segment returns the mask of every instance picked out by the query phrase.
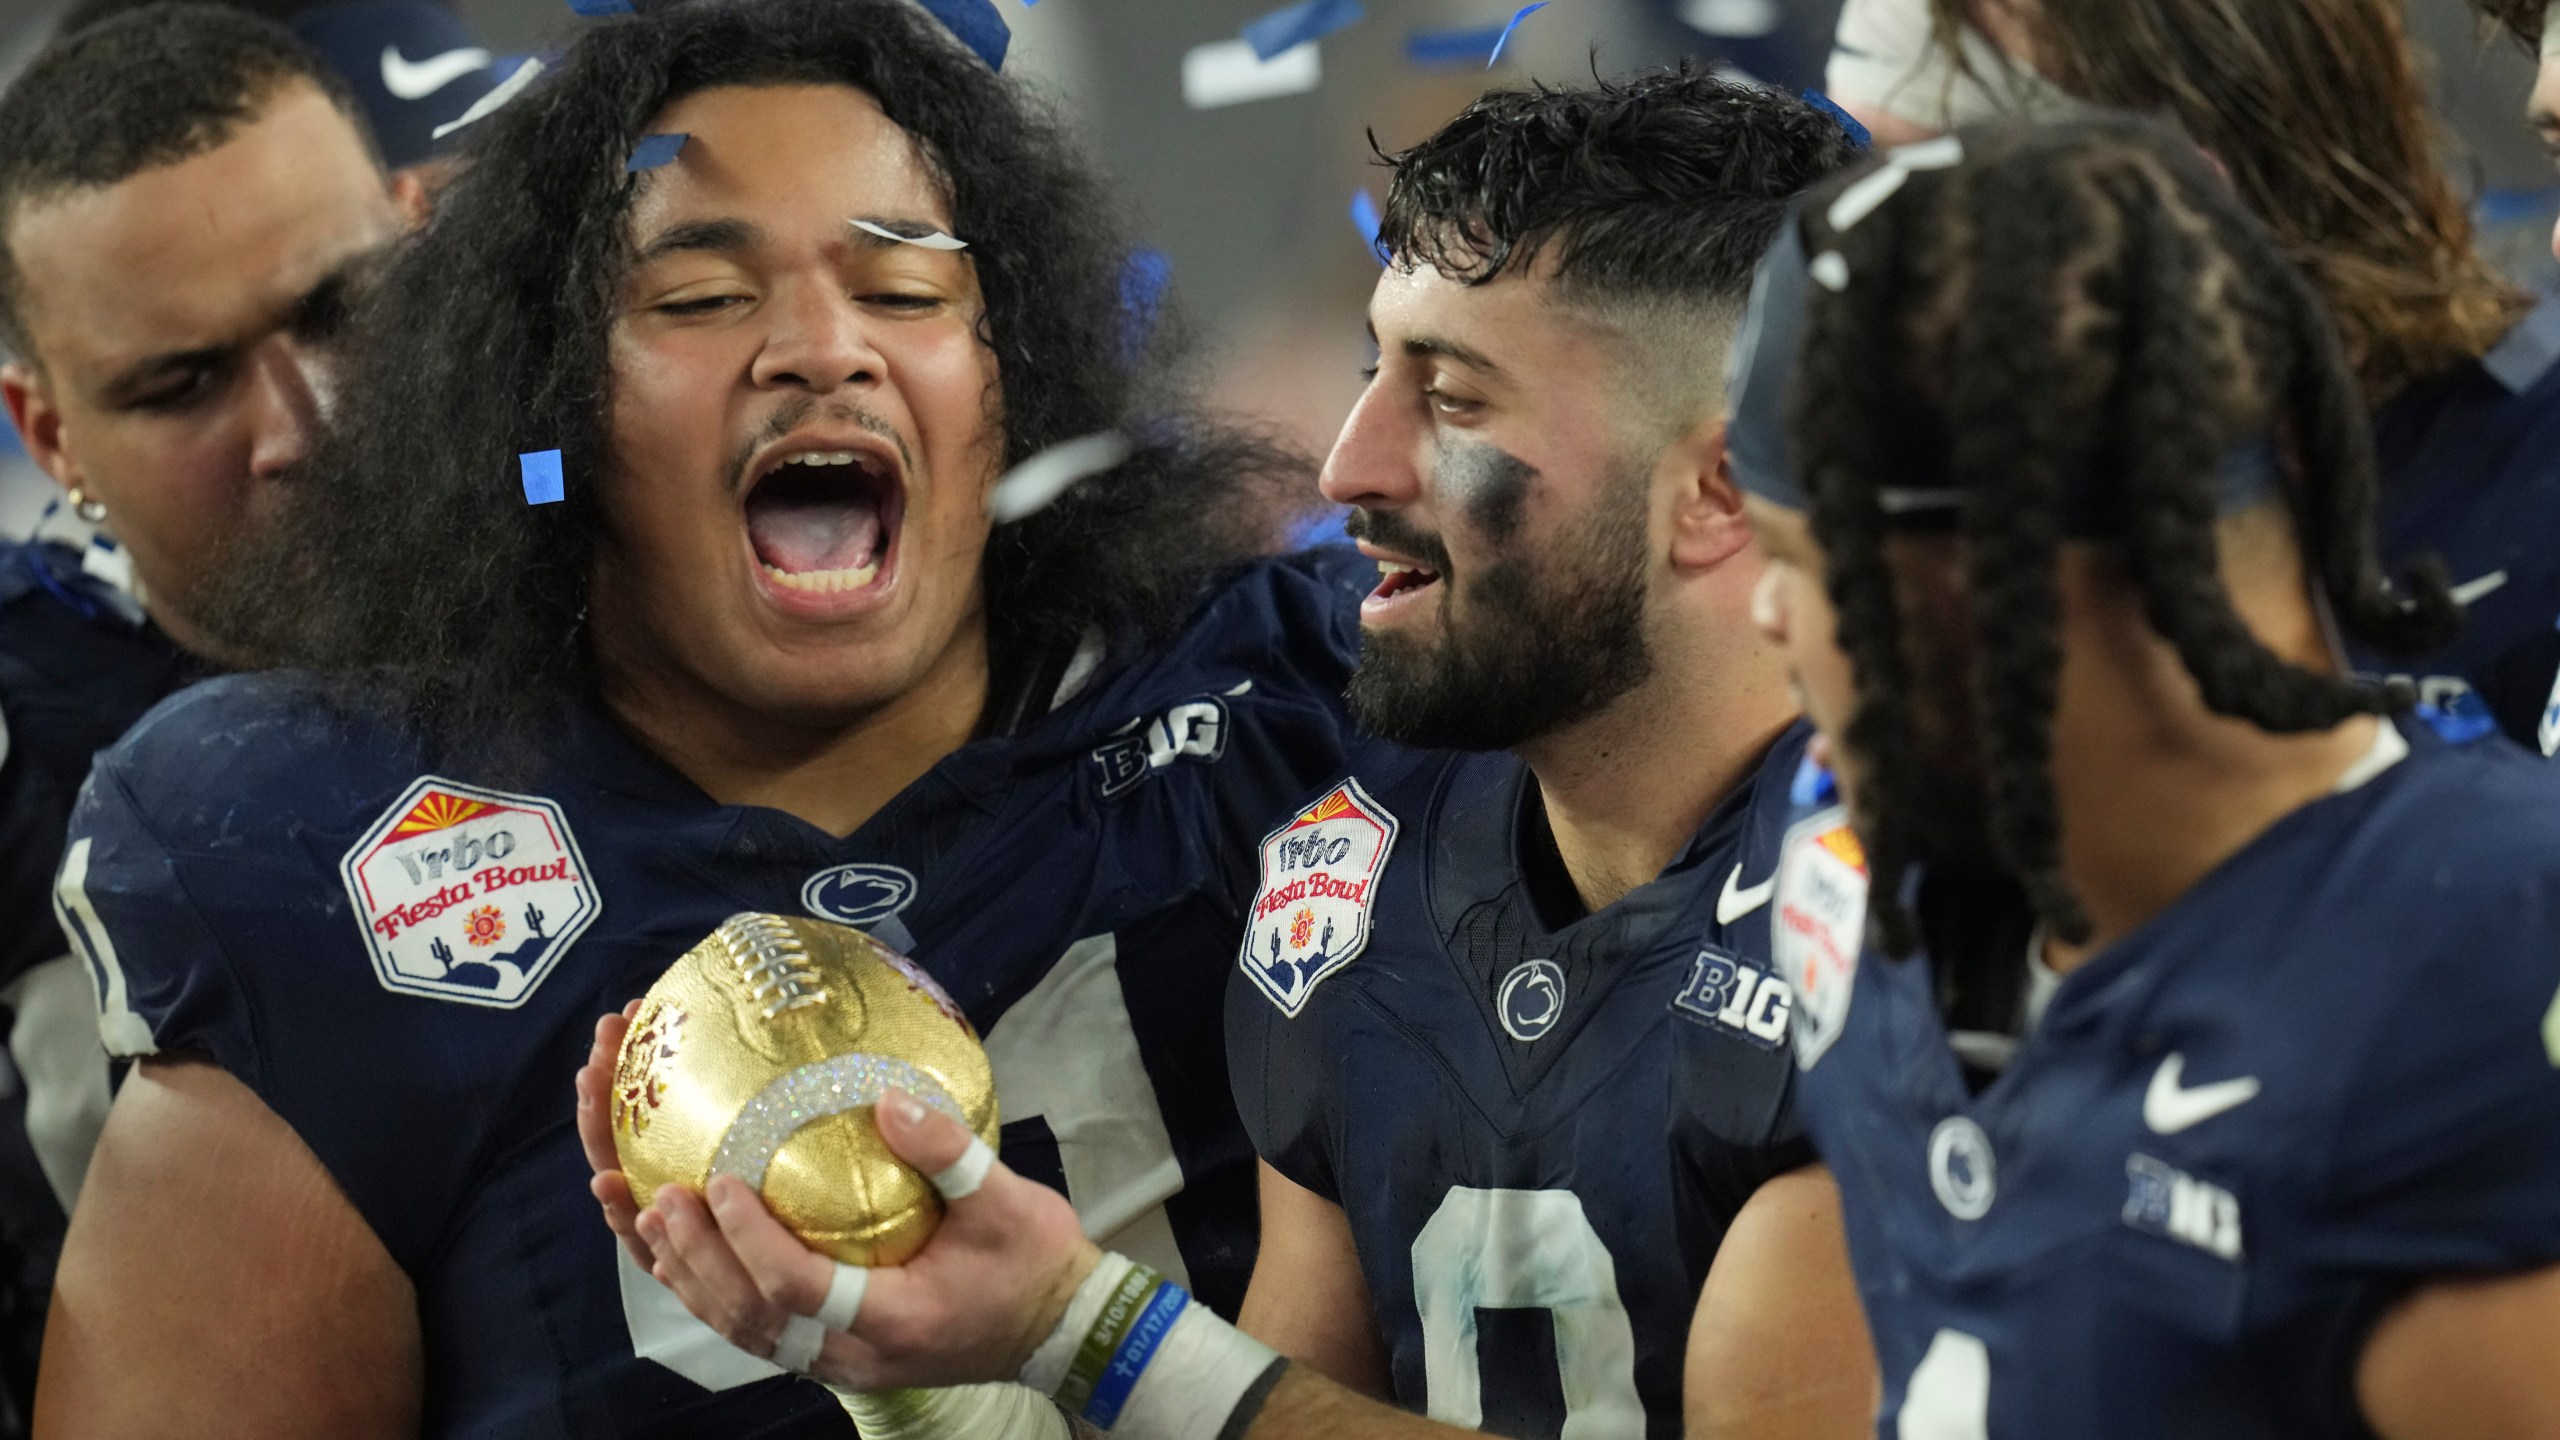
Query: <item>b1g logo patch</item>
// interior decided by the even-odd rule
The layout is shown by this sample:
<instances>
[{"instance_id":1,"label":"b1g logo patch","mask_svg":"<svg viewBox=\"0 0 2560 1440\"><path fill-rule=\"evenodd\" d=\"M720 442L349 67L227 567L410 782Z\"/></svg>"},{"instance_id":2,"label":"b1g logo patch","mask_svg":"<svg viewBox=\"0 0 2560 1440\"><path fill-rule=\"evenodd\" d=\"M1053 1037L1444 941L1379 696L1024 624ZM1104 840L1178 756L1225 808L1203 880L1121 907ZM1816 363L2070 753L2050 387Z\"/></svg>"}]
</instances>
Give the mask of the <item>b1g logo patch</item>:
<instances>
[{"instance_id":1,"label":"b1g logo patch","mask_svg":"<svg viewBox=\"0 0 2560 1440\"><path fill-rule=\"evenodd\" d=\"M1398 820L1364 793L1355 779L1348 779L1264 840L1260 850L1260 879L1239 960L1244 972L1287 1015L1296 1016L1318 983L1358 955L1369 937L1376 885L1397 834Z\"/></svg>"},{"instance_id":2,"label":"b1g logo patch","mask_svg":"<svg viewBox=\"0 0 2560 1440\"><path fill-rule=\"evenodd\" d=\"M1787 1038L1792 1007L1792 990L1780 975L1767 972L1733 952L1708 945L1700 950L1688 982L1672 1001L1674 1010L1711 1026L1728 1031L1761 1049L1775 1051Z\"/></svg>"},{"instance_id":3,"label":"b1g logo patch","mask_svg":"<svg viewBox=\"0 0 2560 1440\"><path fill-rule=\"evenodd\" d=\"M1859 953L1863 947L1869 875L1862 847L1849 825L1845 807L1835 807L1795 824L1784 837L1776 879L1771 930L1776 973L1794 989L1793 1034L1799 1065L1811 1069L1845 1027Z\"/></svg>"},{"instance_id":4,"label":"b1g logo patch","mask_svg":"<svg viewBox=\"0 0 2560 1440\"><path fill-rule=\"evenodd\" d=\"M601 911L600 899L558 806L549 800L480 789L429 776L417 780L342 859L342 874L381 984L394 991L497 1008L514 1008L526 1000Z\"/></svg>"}]
</instances>

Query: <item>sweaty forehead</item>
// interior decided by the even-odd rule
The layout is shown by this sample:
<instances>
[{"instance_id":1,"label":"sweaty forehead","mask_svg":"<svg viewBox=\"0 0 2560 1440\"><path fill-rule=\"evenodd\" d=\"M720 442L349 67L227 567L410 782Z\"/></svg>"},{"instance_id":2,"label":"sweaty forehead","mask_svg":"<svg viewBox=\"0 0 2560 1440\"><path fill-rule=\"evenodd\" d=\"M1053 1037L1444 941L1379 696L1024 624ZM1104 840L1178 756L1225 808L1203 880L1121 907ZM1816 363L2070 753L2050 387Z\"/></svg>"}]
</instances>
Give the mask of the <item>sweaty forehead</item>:
<instances>
[{"instance_id":1,"label":"sweaty forehead","mask_svg":"<svg viewBox=\"0 0 2560 1440\"><path fill-rule=\"evenodd\" d=\"M157 355L229 343L267 323L348 258L390 236L398 221L380 174L353 125L321 93L306 86L283 96L219 147L170 165L152 167L111 185L60 192L22 206L8 220L8 245L22 277L23 313L37 348L49 367L108 370Z\"/></svg>"},{"instance_id":2,"label":"sweaty forehead","mask_svg":"<svg viewBox=\"0 0 2560 1440\"><path fill-rule=\"evenodd\" d=\"M1462 363L1479 357L1506 375L1548 381L1600 359L1607 333L1589 317L1560 302L1544 274L1515 268L1484 284L1470 285L1423 263L1408 270L1396 264L1384 269L1371 299L1370 320L1383 351L1396 352L1412 348L1451 350Z\"/></svg>"},{"instance_id":3,"label":"sweaty forehead","mask_svg":"<svg viewBox=\"0 0 2560 1440\"><path fill-rule=\"evenodd\" d=\"M717 217L743 219L780 235L812 227L832 236L854 216L888 215L926 219L949 229L948 201L916 139L886 116L873 96L846 85L794 85L713 88L683 97L652 119L649 131L689 136L676 162L645 173L632 207L632 234L641 241L668 225Z\"/></svg>"}]
</instances>

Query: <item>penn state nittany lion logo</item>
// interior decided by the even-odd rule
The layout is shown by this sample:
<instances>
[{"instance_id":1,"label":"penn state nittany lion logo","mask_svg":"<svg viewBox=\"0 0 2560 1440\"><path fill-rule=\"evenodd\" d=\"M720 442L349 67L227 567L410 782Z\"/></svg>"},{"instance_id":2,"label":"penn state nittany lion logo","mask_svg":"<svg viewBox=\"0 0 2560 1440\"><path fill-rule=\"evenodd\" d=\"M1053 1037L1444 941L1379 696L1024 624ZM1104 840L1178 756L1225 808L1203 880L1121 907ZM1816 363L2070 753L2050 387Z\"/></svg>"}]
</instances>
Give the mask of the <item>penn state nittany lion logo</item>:
<instances>
[{"instance_id":1,"label":"penn state nittany lion logo","mask_svg":"<svg viewBox=\"0 0 2560 1440\"><path fill-rule=\"evenodd\" d=\"M495 1008L515 1008L530 995L600 912L601 903L559 806L546 799L485 790L430 776L418 779L368 830L342 860L342 876L381 984L394 991Z\"/></svg>"},{"instance_id":2,"label":"penn state nittany lion logo","mask_svg":"<svg viewBox=\"0 0 2560 1440\"><path fill-rule=\"evenodd\" d=\"M813 915L859 928L868 927L902 911L917 893L918 881L913 873L896 865L877 863L848 863L819 871L809 877L802 890L801 903Z\"/></svg>"},{"instance_id":3,"label":"penn state nittany lion logo","mask_svg":"<svg viewBox=\"0 0 2560 1440\"><path fill-rule=\"evenodd\" d=\"M1350 778L1267 837L1261 847L1260 888L1254 901L1239 961L1244 972L1285 1014L1296 1016L1318 983L1358 955L1369 937L1376 885L1397 834L1398 821Z\"/></svg>"}]
</instances>

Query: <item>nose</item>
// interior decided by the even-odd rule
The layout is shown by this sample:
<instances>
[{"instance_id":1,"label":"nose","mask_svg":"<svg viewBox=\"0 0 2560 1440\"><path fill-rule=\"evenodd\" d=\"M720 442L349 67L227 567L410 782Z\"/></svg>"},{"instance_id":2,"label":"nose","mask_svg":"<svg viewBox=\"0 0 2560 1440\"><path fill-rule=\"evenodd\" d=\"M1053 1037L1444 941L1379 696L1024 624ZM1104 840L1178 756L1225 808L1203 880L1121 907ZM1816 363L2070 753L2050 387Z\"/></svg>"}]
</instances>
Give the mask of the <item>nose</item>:
<instances>
[{"instance_id":1,"label":"nose","mask_svg":"<svg viewBox=\"0 0 2560 1440\"><path fill-rule=\"evenodd\" d=\"M1412 419L1400 414L1383 385L1373 380L1355 404L1323 466L1319 481L1320 492L1332 503L1368 509L1398 510L1415 502L1421 495L1421 476L1418 461L1422 439Z\"/></svg>"},{"instance_id":2,"label":"nose","mask_svg":"<svg viewBox=\"0 0 2560 1440\"><path fill-rule=\"evenodd\" d=\"M856 305L831 284L812 283L792 286L777 293L766 308L772 324L751 370L753 382L760 388L792 388L823 396L845 387L875 385L883 375L883 360L869 336L866 320Z\"/></svg>"},{"instance_id":3,"label":"nose","mask_svg":"<svg viewBox=\"0 0 2560 1440\"><path fill-rule=\"evenodd\" d=\"M273 337L261 343L251 354L249 395L250 473L257 479L277 479L307 460L320 431L328 386L327 362L286 337Z\"/></svg>"}]
</instances>

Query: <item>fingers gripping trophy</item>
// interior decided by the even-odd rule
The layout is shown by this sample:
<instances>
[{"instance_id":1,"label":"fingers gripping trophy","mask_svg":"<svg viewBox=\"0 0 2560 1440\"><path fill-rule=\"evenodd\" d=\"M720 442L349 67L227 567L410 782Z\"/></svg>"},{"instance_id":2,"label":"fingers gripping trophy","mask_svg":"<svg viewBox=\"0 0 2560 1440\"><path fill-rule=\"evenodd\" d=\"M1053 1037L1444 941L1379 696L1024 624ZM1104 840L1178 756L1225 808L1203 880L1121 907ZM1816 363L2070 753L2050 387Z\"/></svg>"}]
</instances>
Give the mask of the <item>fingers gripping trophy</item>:
<instances>
[{"instance_id":1,"label":"fingers gripping trophy","mask_svg":"<svg viewBox=\"0 0 2560 1440\"><path fill-rule=\"evenodd\" d=\"M638 1262L732 1344L829 1383L867 1440L1054 1440L1103 1432L1131 1440L1181 1440L1239 1433L1280 1378L1287 1362L1196 1304L1172 1279L1087 1241L1065 1197L1000 1165L991 1144L999 1123L990 1065L971 1027L928 975L861 932L812 919L734 915L621 1014L604 1017L579 1082L579 1127L608 1223Z\"/></svg>"},{"instance_id":2,"label":"fingers gripping trophy","mask_svg":"<svg viewBox=\"0 0 2560 1440\"><path fill-rule=\"evenodd\" d=\"M856 929L811 919L739 913L677 961L638 1003L613 1063L607 1109L614 1149L634 1197L649 1198L671 1184L700 1195L715 1176L731 1176L757 1192L773 1215L805 1244L839 1262L818 1316L793 1316L774 1346L774 1362L805 1374L817 1358L826 1331L850 1329L873 1266L899 1265L920 1250L941 1219L946 1198L972 1193L992 1161L1000 1117L989 1060L974 1029L946 993L914 963ZM898 1091L968 1127L977 1139L949 1168L926 1177L888 1151L873 1120L878 1103ZM840 1393L866 1436L906 1433L930 1404L923 1393ZM1057 1412L1021 1390L1019 1397L983 1396L973 1410L998 1401ZM999 1433L994 1416L978 1414L979 1433Z\"/></svg>"}]
</instances>

